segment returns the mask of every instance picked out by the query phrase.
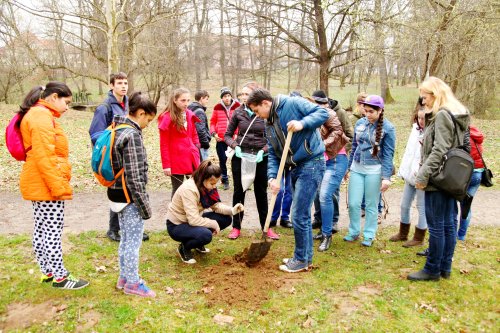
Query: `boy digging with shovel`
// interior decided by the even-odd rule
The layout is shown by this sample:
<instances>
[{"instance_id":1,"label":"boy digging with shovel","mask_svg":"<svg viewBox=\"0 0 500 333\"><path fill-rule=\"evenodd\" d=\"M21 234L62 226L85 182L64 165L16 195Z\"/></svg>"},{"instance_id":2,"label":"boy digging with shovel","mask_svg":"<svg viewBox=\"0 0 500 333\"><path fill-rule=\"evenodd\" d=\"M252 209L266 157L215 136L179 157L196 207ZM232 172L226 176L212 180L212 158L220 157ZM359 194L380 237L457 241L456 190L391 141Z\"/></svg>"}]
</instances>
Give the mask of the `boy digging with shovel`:
<instances>
[{"instance_id":1,"label":"boy digging with shovel","mask_svg":"<svg viewBox=\"0 0 500 333\"><path fill-rule=\"evenodd\" d=\"M306 271L312 266L313 244L311 221L311 208L317 190L321 182L325 169L324 153L325 149L323 142L317 129L327 120L329 114L326 110L299 97L290 97L282 95L273 98L268 90L258 88L251 93L246 104L260 117L266 120L266 133L269 146L268 155L268 182L271 190L275 195L280 190L280 184L275 181L286 137L289 131L294 133L287 158L286 166L291 167L292 191L292 223L294 227L295 248L293 257L283 259L284 264L279 266L280 270L292 273Z\"/></svg>"}]
</instances>

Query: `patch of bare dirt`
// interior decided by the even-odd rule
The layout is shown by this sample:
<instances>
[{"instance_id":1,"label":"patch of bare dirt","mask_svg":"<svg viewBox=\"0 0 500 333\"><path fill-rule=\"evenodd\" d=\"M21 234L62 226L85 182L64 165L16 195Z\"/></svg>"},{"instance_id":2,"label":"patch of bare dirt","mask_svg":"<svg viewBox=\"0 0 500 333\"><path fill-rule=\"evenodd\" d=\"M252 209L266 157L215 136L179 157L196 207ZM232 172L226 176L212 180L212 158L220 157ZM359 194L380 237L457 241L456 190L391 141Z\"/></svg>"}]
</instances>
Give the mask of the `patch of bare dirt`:
<instances>
[{"instance_id":1,"label":"patch of bare dirt","mask_svg":"<svg viewBox=\"0 0 500 333\"><path fill-rule=\"evenodd\" d=\"M279 290L288 293L294 293L294 285L302 280L303 273L292 274L280 272L278 269L279 256L271 251L270 251L265 258L253 267L247 267L245 263L234 257L228 257L224 258L216 265L206 268L203 274L205 280L202 291L205 295L210 306L222 305L235 306L248 309L258 309L262 303L266 302L269 298L271 291Z\"/></svg>"},{"instance_id":2,"label":"patch of bare dirt","mask_svg":"<svg viewBox=\"0 0 500 333\"><path fill-rule=\"evenodd\" d=\"M0 330L7 331L17 329L25 329L35 324L42 324L47 323L56 317L66 309L67 305L55 305L51 300L43 303L37 304L17 303L9 304L7 307L7 311L4 318L0 322Z\"/></svg>"},{"instance_id":3,"label":"patch of bare dirt","mask_svg":"<svg viewBox=\"0 0 500 333\"><path fill-rule=\"evenodd\" d=\"M102 315L98 312L94 310L90 310L82 315L79 320L79 324L76 330L76 332L87 332L96 325L98 324L98 323L101 319Z\"/></svg>"},{"instance_id":4,"label":"patch of bare dirt","mask_svg":"<svg viewBox=\"0 0 500 333\"><path fill-rule=\"evenodd\" d=\"M361 285L357 287L357 288L350 292L332 292L329 297L332 301L335 307L341 314L345 315L349 315L357 311L370 299L374 297L382 295L382 290L380 286L372 284L366 285Z\"/></svg>"}]
</instances>

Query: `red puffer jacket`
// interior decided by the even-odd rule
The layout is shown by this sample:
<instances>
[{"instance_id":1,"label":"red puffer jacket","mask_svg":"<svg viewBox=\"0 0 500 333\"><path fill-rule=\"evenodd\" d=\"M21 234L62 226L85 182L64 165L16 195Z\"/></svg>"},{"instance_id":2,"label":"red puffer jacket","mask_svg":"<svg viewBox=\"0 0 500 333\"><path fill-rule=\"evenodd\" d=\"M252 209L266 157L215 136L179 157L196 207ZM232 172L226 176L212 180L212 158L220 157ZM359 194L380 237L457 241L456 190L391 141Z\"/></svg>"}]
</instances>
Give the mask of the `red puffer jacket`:
<instances>
[{"instance_id":1,"label":"red puffer jacket","mask_svg":"<svg viewBox=\"0 0 500 333\"><path fill-rule=\"evenodd\" d=\"M213 132L218 134L219 138L224 139L224 135L227 129L229 121L232 117L235 110L240 106L239 102L233 100L232 104L228 113L227 114L222 102L214 106L213 112L210 121L210 132L213 136Z\"/></svg>"},{"instance_id":2,"label":"red puffer jacket","mask_svg":"<svg viewBox=\"0 0 500 333\"><path fill-rule=\"evenodd\" d=\"M171 121L170 112L167 111L160 115L158 120L159 124L158 126L160 134L160 149L163 169L171 168L172 174L185 175L191 174L200 165L200 156L199 149L200 145L198 135L194 124L201 121L188 109L186 111L187 129L178 130L175 124Z\"/></svg>"},{"instance_id":3,"label":"red puffer jacket","mask_svg":"<svg viewBox=\"0 0 500 333\"><path fill-rule=\"evenodd\" d=\"M483 134L479 129L472 125L470 125L469 128L470 132L471 146L471 156L474 160L474 168L484 168L484 165L481 158L480 154L483 150L482 145L484 139L484 135ZM478 149L479 147L479 151L478 153ZM477 148L476 146L477 143Z\"/></svg>"}]
</instances>

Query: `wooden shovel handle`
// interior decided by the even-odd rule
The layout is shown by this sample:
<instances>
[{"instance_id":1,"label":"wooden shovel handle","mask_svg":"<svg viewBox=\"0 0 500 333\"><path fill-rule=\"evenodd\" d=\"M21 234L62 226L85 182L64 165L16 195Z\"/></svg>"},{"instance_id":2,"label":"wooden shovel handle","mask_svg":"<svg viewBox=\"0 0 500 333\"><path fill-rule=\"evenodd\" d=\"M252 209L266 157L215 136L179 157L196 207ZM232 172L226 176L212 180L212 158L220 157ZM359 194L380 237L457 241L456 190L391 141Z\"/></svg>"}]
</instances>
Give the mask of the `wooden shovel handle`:
<instances>
[{"instance_id":1,"label":"wooden shovel handle","mask_svg":"<svg viewBox=\"0 0 500 333\"><path fill-rule=\"evenodd\" d=\"M281 187L281 181L284 168L288 154L293 134L293 132L289 131L286 140L285 145L283 149L283 153L281 158L279 167L277 175L275 180ZM270 222L272 217L272 213L275 205L278 194L273 193L271 199L270 203L268 207L268 211L263 231L265 235L269 228Z\"/></svg>"}]
</instances>

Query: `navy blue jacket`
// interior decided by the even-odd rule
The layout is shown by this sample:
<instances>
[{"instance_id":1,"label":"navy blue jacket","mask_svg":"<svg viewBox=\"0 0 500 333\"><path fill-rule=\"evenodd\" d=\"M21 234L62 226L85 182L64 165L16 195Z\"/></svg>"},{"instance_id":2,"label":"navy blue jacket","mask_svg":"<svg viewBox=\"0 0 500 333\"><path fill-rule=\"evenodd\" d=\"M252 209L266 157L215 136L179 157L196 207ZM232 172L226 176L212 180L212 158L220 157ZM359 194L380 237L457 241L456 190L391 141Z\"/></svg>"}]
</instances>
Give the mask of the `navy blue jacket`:
<instances>
[{"instance_id":1,"label":"navy blue jacket","mask_svg":"<svg viewBox=\"0 0 500 333\"><path fill-rule=\"evenodd\" d=\"M110 90L107 97L102 104L101 104L96 108L89 130L90 137L93 145L105 129L110 126L113 119L115 115L124 116L128 114L129 105L128 104L128 97L124 96L125 109L123 109L121 105L113 94L112 90Z\"/></svg>"}]
</instances>

